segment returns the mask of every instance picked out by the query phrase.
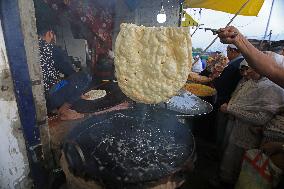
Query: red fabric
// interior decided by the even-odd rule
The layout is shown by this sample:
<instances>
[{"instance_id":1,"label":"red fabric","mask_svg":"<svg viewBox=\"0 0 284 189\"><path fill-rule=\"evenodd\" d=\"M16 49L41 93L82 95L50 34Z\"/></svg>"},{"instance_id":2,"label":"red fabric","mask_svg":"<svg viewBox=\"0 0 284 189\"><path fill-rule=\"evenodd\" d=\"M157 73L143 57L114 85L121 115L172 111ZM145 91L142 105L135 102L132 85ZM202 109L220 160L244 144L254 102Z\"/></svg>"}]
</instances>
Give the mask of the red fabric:
<instances>
[{"instance_id":1,"label":"red fabric","mask_svg":"<svg viewBox=\"0 0 284 189\"><path fill-rule=\"evenodd\" d=\"M97 60L98 54L107 54L112 48L112 34L114 23L113 24L114 10L114 0L109 0L105 1L99 0L45 0L50 6L60 14L67 14L72 15L71 19L75 19L78 22L83 22L85 26L89 28L92 32L94 34L87 39L89 46L95 49L96 55L93 59L93 67Z\"/></svg>"},{"instance_id":2,"label":"red fabric","mask_svg":"<svg viewBox=\"0 0 284 189\"><path fill-rule=\"evenodd\" d=\"M245 154L244 156L244 160L250 163L258 172L261 176L270 182L272 182L272 177L271 175L266 173L265 171L269 163L269 159L267 158L261 166L257 164L259 163L258 162L262 156L262 152L260 153L258 153L256 157L253 159L252 159Z\"/></svg>"}]
</instances>

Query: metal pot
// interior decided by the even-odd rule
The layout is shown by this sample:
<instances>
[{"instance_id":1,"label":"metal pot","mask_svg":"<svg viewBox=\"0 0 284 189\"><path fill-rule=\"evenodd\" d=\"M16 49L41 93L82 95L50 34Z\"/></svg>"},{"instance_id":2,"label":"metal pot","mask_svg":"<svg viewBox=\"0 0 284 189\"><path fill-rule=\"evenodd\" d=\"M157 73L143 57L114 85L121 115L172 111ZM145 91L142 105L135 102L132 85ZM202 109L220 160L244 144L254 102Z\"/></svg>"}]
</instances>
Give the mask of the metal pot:
<instances>
[{"instance_id":1,"label":"metal pot","mask_svg":"<svg viewBox=\"0 0 284 189\"><path fill-rule=\"evenodd\" d=\"M216 104L217 100L217 91L215 94L211 96L208 96L198 97L205 101L209 103L214 106Z\"/></svg>"}]
</instances>

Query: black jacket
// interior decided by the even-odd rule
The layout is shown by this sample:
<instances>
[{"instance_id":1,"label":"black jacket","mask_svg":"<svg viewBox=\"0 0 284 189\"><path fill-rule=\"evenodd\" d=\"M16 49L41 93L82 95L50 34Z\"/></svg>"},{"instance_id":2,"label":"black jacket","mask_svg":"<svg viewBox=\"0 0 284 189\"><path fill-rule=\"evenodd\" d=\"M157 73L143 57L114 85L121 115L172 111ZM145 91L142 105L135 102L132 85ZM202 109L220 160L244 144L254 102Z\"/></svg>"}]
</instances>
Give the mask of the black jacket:
<instances>
[{"instance_id":1,"label":"black jacket","mask_svg":"<svg viewBox=\"0 0 284 189\"><path fill-rule=\"evenodd\" d=\"M244 59L243 57L239 57L229 62L228 66L223 70L223 71L219 77L213 80L213 82L212 82L217 91L217 98L216 107L218 108L224 103L228 103L231 97L231 95L235 89L238 84L238 83L242 77L240 74L239 68L240 64Z\"/></svg>"}]
</instances>

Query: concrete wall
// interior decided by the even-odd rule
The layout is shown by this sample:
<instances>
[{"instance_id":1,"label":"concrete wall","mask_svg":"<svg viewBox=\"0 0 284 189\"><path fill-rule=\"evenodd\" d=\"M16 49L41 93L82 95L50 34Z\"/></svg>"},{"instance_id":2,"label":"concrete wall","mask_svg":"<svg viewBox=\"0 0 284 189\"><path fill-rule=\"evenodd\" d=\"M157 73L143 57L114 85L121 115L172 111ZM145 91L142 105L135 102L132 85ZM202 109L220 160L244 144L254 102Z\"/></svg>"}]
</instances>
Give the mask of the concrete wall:
<instances>
[{"instance_id":1,"label":"concrete wall","mask_svg":"<svg viewBox=\"0 0 284 189\"><path fill-rule=\"evenodd\" d=\"M30 189L33 185L32 181L29 177L30 170L24 138L18 113L18 109L13 87L13 82L10 71L8 58L6 52L2 28L0 28L0 99L0 129L1 127L0 137L0 189ZM22 32L24 39L24 43L30 78L31 78L33 96L36 110L36 121L37 125L40 129L40 134L44 155L44 159L48 168L52 167L52 159L50 149L50 139L47 118L46 104L44 94L42 78L42 74L39 61L38 38L36 30L35 14L34 9L33 0L18 0L19 10L20 15ZM42 157L37 157L39 161Z\"/></svg>"},{"instance_id":2,"label":"concrete wall","mask_svg":"<svg viewBox=\"0 0 284 189\"><path fill-rule=\"evenodd\" d=\"M31 181L28 176L29 171L29 167L27 158L25 142L21 128L16 101L14 93L13 85L7 57L1 24L0 25L0 129L1 127L0 136L0 189L20 189L18 188L26 189L31 188Z\"/></svg>"},{"instance_id":3,"label":"concrete wall","mask_svg":"<svg viewBox=\"0 0 284 189\"><path fill-rule=\"evenodd\" d=\"M140 4L139 5L134 11L130 11L124 0L117 0L115 11L115 21L113 37L113 45L114 45L116 37L120 29L120 24L123 23L131 23L139 25L150 26L178 26L179 14L179 5L178 1L168 0L164 0L164 9L166 12L167 17L167 21L163 24L159 24L156 19L156 17L161 8L161 1L157 0L140 0Z\"/></svg>"}]
</instances>

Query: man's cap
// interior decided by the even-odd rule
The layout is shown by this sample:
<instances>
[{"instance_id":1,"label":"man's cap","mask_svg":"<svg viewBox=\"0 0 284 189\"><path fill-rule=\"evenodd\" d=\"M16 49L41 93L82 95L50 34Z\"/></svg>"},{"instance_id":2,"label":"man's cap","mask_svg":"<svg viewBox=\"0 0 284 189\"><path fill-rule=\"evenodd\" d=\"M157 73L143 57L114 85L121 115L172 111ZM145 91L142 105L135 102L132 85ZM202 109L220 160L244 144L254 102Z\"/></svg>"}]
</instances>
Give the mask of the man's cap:
<instances>
[{"instance_id":1,"label":"man's cap","mask_svg":"<svg viewBox=\"0 0 284 189\"><path fill-rule=\"evenodd\" d=\"M242 66L246 66L249 67L249 66L246 60L244 59L240 64L239 69L243 68L242 67Z\"/></svg>"}]
</instances>

